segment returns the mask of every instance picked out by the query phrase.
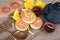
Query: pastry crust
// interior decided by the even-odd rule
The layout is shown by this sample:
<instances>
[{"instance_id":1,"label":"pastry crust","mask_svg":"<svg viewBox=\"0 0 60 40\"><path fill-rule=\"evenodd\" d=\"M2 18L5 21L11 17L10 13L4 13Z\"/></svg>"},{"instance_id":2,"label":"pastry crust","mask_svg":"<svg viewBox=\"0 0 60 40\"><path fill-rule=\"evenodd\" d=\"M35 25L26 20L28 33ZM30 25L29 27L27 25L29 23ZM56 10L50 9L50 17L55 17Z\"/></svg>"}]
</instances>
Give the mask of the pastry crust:
<instances>
[{"instance_id":1,"label":"pastry crust","mask_svg":"<svg viewBox=\"0 0 60 40\"><path fill-rule=\"evenodd\" d=\"M37 17L37 20L31 24L30 23L31 28L36 29L38 29L42 27L43 22L41 18Z\"/></svg>"},{"instance_id":2,"label":"pastry crust","mask_svg":"<svg viewBox=\"0 0 60 40\"><path fill-rule=\"evenodd\" d=\"M21 31L24 31L28 29L29 25L28 24L24 22L20 19L21 20L18 20L15 24L16 28Z\"/></svg>"},{"instance_id":3,"label":"pastry crust","mask_svg":"<svg viewBox=\"0 0 60 40\"><path fill-rule=\"evenodd\" d=\"M34 22L36 19L36 15L34 14L35 13L30 10L25 10L21 12L21 16L23 21L26 23L30 24Z\"/></svg>"}]
</instances>

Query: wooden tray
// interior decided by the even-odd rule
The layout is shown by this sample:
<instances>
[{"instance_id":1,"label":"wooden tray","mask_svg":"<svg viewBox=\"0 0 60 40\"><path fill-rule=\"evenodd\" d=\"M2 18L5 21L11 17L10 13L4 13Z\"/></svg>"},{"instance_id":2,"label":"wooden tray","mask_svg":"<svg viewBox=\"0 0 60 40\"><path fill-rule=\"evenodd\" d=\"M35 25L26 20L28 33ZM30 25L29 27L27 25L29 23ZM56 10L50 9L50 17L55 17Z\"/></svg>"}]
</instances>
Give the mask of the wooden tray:
<instances>
[{"instance_id":1,"label":"wooden tray","mask_svg":"<svg viewBox=\"0 0 60 40\"><path fill-rule=\"evenodd\" d=\"M0 37L2 37L2 38L0 38L0 39L3 39L3 40L14 40L14 36L11 33L13 33L17 31L17 29L16 28L12 28L12 23L15 23L15 21L13 19L10 18L10 19L6 19L5 21L2 20L2 22L0 23L0 28L1 30L0 30L0 34L1 36ZM31 29L34 34L34 35L32 35L28 33L28 35L26 39L18 39L16 38L18 40L32 40L33 38L36 37L42 30L40 28L39 30L33 30L33 29ZM3 32L5 32L5 34L7 34L7 32L10 34L9 36L8 35L4 35L9 37L2 37L2 36L4 36ZM4 28L2 29L2 28ZM4 30L3 29L4 29ZM5 31L6 31L6 32ZM2 35L1 34L2 34ZM9 39L10 38L10 39Z\"/></svg>"}]
</instances>

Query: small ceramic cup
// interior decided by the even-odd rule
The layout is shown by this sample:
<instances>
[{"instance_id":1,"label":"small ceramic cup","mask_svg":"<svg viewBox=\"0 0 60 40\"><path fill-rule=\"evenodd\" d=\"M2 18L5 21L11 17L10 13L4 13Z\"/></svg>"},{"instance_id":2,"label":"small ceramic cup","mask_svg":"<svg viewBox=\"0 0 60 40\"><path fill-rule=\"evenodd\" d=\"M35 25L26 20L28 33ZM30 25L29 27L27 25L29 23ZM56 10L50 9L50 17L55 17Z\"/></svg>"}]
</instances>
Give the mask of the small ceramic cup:
<instances>
[{"instance_id":1,"label":"small ceramic cup","mask_svg":"<svg viewBox=\"0 0 60 40\"><path fill-rule=\"evenodd\" d=\"M55 31L55 25L49 22L45 22L47 23L44 23L43 28L44 31L46 32L51 33Z\"/></svg>"}]
</instances>

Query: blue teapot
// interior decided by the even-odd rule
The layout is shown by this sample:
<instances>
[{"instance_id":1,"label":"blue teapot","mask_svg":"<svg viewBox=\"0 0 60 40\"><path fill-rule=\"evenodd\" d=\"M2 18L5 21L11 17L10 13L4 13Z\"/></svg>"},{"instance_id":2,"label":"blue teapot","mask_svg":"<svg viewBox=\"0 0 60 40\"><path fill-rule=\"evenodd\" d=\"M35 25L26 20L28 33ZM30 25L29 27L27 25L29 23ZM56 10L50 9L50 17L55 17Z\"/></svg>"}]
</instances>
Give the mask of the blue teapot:
<instances>
[{"instance_id":1,"label":"blue teapot","mask_svg":"<svg viewBox=\"0 0 60 40\"><path fill-rule=\"evenodd\" d=\"M51 3L47 4L43 11L44 15L43 13L43 16L47 21L57 24L60 24L60 2L57 2L53 4Z\"/></svg>"}]
</instances>

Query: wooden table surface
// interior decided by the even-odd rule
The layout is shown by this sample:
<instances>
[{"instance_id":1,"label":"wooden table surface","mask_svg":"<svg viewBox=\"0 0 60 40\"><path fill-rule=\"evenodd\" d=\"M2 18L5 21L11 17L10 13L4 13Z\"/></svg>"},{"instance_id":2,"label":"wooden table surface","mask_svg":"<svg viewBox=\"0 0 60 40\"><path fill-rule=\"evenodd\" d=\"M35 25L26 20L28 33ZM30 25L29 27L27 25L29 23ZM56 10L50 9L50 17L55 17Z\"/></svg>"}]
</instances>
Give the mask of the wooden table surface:
<instances>
[{"instance_id":1,"label":"wooden table surface","mask_svg":"<svg viewBox=\"0 0 60 40\"><path fill-rule=\"evenodd\" d=\"M36 34L34 35L33 36L29 34L29 36L24 40L60 40L60 24L56 24L56 28L55 32L51 33L47 33L41 30L31 30ZM0 7L2 5L3 6L12 1L13 0L0 0ZM43 0L44 2L49 3L53 0ZM0 19L0 24L2 24L3 23ZM0 35L0 38L2 38L2 35L4 34ZM6 19L2 19L5 21L6 21ZM10 35L9 32L8 35ZM0 40L4 40L2 39L0 39ZM60 1L60 0L56 0L59 1ZM23 1L24 0L22 0L22 1ZM8 30L9 30L9 29L8 28ZM10 31L11 31L11 30L10 29ZM5 33L5 35L6 35L6 34ZM36 35L37 35L37 36L36 37ZM5 40L6 40L6 39L5 38ZM9 39L8 38L8 40L9 40ZM11 39L10 38L10 40L11 40ZM13 40L13 39L12 38L12 40ZM20 40L21 40L21 39L20 38Z\"/></svg>"}]
</instances>

